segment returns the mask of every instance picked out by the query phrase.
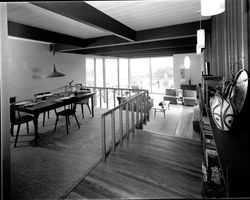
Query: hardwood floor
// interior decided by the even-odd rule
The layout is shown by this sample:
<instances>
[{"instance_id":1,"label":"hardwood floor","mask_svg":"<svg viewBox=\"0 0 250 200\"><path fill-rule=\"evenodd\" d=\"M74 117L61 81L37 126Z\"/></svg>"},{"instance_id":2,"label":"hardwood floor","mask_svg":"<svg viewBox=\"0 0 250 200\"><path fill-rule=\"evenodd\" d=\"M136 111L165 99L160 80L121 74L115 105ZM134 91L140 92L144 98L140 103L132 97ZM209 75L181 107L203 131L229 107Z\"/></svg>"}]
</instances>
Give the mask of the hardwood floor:
<instances>
[{"instance_id":1,"label":"hardwood floor","mask_svg":"<svg viewBox=\"0 0 250 200\"><path fill-rule=\"evenodd\" d=\"M132 136L116 149L115 153L111 153L108 158L106 163L102 162L66 196L66 199L104 199L133 198L201 198L201 174L202 148L200 142L185 139L176 137L142 131L136 131Z\"/></svg>"}]
</instances>

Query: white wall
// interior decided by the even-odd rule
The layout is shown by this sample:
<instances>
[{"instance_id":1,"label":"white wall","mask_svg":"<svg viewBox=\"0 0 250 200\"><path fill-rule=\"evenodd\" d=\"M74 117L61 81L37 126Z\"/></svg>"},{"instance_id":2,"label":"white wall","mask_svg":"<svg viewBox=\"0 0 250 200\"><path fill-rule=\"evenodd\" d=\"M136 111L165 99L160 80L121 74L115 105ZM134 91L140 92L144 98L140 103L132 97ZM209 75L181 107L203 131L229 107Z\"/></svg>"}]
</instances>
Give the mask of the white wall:
<instances>
[{"instance_id":1,"label":"white wall","mask_svg":"<svg viewBox=\"0 0 250 200\"><path fill-rule=\"evenodd\" d=\"M35 93L44 92L46 91L57 92L63 91L63 86L68 84L72 80L74 80L73 84L76 83L83 83L84 77L84 58L82 55L62 53L55 53L54 58L49 50L49 46L48 44L25 41L13 39L8 39L8 52L9 72L9 76L11 83L9 87L10 92L10 96L16 96L18 100L22 100L32 98ZM42 78L43 75L49 74L52 70L53 63L58 71L63 73L67 75L65 77L51 78Z\"/></svg>"},{"instance_id":2,"label":"white wall","mask_svg":"<svg viewBox=\"0 0 250 200\"><path fill-rule=\"evenodd\" d=\"M175 89L179 89L181 84L189 84L188 82L190 75L189 73L186 73L186 82L181 83L181 69L184 65L184 58L187 56L189 56L191 61L190 69L191 75L191 84L194 85L199 85L197 84L201 83L201 56L194 53L191 53L187 54L175 54L173 55L174 69L174 85Z\"/></svg>"}]
</instances>

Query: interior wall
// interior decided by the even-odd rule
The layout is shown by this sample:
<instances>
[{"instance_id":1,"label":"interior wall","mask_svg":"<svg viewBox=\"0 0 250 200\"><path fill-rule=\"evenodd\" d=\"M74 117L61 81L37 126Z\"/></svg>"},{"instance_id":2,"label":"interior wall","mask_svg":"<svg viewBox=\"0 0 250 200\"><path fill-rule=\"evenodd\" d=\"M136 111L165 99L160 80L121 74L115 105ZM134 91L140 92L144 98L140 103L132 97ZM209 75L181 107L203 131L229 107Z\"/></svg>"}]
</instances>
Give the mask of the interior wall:
<instances>
[{"instance_id":1,"label":"interior wall","mask_svg":"<svg viewBox=\"0 0 250 200\"><path fill-rule=\"evenodd\" d=\"M54 57L49 50L49 44L40 43L20 40L12 39L8 39L8 48L9 76L11 83L9 86L10 96L17 96L17 101L32 98L35 93L43 92L47 91L54 92L58 92L63 91L63 86L68 84L70 81L74 80L73 84L78 83L83 83L84 79L84 59L82 55L71 54L67 53L55 53ZM53 64L55 64L58 71L67 75L65 77L49 78L43 78L43 76L49 74L52 70Z\"/></svg>"},{"instance_id":2,"label":"interior wall","mask_svg":"<svg viewBox=\"0 0 250 200\"><path fill-rule=\"evenodd\" d=\"M7 49L7 12L7 3L0 3L0 28L1 26L0 33L0 109L1 113L0 118L0 126L1 132L0 130L1 135L0 139L1 157L1 199L5 200L6 199L10 199L10 162L10 126L9 127L10 121L9 101L8 97L9 97L8 85L11 81L6 75L8 72Z\"/></svg>"},{"instance_id":3,"label":"interior wall","mask_svg":"<svg viewBox=\"0 0 250 200\"><path fill-rule=\"evenodd\" d=\"M179 89L181 84L189 84L190 76L191 78L191 84L194 85L199 85L197 84L201 83L201 72L202 68L201 64L202 59L202 55L198 55L195 53L189 53L187 54L175 54L173 55L174 69L174 87L175 89ZM189 56L191 62L190 63L190 70L185 70L185 80L183 83L181 80L181 68L184 68L184 58L187 56Z\"/></svg>"}]
</instances>

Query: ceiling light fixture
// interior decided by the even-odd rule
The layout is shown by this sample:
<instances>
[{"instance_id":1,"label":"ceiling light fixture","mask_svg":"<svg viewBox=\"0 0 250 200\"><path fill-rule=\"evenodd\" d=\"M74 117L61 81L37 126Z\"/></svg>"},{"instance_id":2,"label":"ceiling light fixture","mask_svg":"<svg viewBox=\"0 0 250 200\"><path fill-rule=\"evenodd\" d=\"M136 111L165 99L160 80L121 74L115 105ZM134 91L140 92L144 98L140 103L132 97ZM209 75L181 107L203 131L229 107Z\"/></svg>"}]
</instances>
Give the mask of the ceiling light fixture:
<instances>
[{"instance_id":1,"label":"ceiling light fixture","mask_svg":"<svg viewBox=\"0 0 250 200\"><path fill-rule=\"evenodd\" d=\"M225 11L225 0L201 0L201 15L204 16L210 16L219 14Z\"/></svg>"},{"instance_id":2,"label":"ceiling light fixture","mask_svg":"<svg viewBox=\"0 0 250 200\"><path fill-rule=\"evenodd\" d=\"M200 29L198 30L197 31L197 44L199 48L205 48L205 30L203 29L201 29L201 15L200 16ZM200 14L200 11L197 11L197 14Z\"/></svg>"},{"instance_id":3,"label":"ceiling light fixture","mask_svg":"<svg viewBox=\"0 0 250 200\"><path fill-rule=\"evenodd\" d=\"M62 73L57 71L54 63L52 70L53 71L49 74L43 77L47 78L62 77L66 75ZM52 44L52 52L53 58L55 54L54 45L54 44Z\"/></svg>"},{"instance_id":4,"label":"ceiling light fixture","mask_svg":"<svg viewBox=\"0 0 250 200\"><path fill-rule=\"evenodd\" d=\"M196 43L196 54L199 54L197 55L201 54L201 47L200 49Z\"/></svg>"}]
</instances>

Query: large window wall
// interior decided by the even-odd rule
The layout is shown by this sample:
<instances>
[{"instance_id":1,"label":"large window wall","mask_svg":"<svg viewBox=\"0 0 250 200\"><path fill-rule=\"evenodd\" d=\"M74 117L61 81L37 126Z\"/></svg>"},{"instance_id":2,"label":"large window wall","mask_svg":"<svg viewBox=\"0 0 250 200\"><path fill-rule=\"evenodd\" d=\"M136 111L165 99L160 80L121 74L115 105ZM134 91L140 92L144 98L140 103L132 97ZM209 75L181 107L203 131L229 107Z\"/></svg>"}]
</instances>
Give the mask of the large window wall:
<instances>
[{"instance_id":1,"label":"large window wall","mask_svg":"<svg viewBox=\"0 0 250 200\"><path fill-rule=\"evenodd\" d=\"M150 93L154 93L163 94L166 88L174 88L173 63L173 57L166 57L144 58L129 59L125 58L114 58L100 57L96 58L92 57L86 57L86 85L89 86L108 87L131 88L131 86L135 85L142 89L147 89Z\"/></svg>"}]
</instances>

